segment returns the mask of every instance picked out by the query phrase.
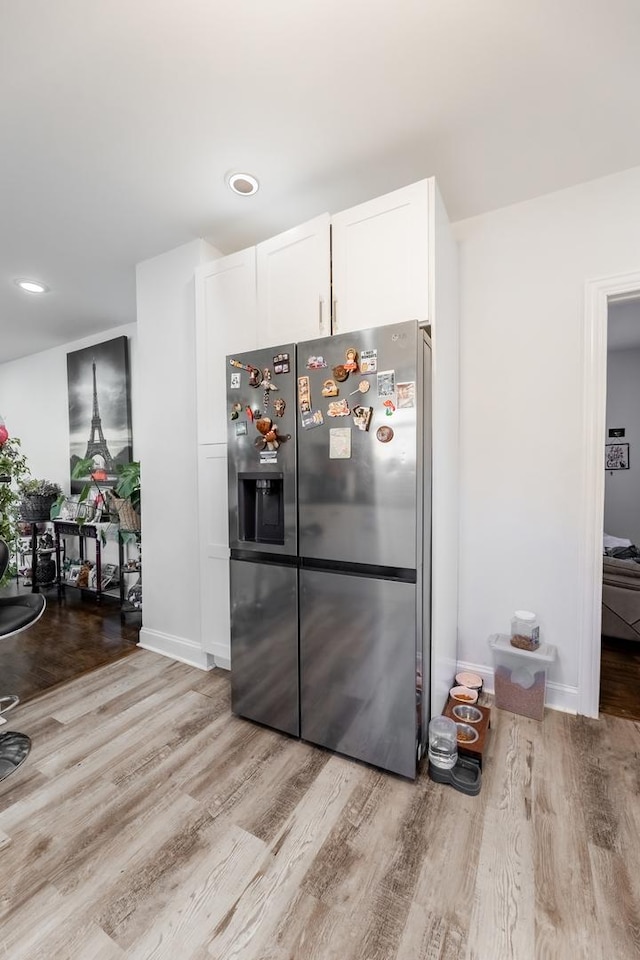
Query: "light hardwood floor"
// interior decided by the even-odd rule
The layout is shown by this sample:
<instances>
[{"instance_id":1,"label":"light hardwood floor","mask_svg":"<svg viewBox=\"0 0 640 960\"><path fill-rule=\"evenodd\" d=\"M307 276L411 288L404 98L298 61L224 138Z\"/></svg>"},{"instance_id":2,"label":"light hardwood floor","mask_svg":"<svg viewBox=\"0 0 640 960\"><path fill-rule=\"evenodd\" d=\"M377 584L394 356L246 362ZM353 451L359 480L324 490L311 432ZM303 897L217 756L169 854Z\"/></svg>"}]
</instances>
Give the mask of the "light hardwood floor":
<instances>
[{"instance_id":1,"label":"light hardwood floor","mask_svg":"<svg viewBox=\"0 0 640 960\"><path fill-rule=\"evenodd\" d=\"M161 960L461 960L631 960L640 956L640 724L611 717L591 721L548 711L543 724L494 709L482 794L472 799L428 780L425 770L416 784L404 781L230 716L228 675L218 670L207 674L142 650L15 709L8 725L33 737L33 750L25 765L0 785L0 960Z\"/></svg>"}]
</instances>

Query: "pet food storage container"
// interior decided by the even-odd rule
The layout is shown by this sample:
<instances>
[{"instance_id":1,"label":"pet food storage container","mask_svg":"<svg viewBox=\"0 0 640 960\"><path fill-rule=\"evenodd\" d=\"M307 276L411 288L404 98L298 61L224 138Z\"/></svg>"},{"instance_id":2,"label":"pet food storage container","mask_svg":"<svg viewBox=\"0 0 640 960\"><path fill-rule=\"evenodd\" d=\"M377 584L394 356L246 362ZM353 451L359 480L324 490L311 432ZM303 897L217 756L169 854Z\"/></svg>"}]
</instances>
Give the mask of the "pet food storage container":
<instances>
[{"instance_id":1,"label":"pet food storage container","mask_svg":"<svg viewBox=\"0 0 640 960\"><path fill-rule=\"evenodd\" d=\"M527 649L539 645L539 627L535 613L527 610L516 610L511 621L511 637L522 641L522 647ZM511 645L520 646L517 643Z\"/></svg>"},{"instance_id":2,"label":"pet food storage container","mask_svg":"<svg viewBox=\"0 0 640 960\"><path fill-rule=\"evenodd\" d=\"M533 651L512 647L510 635L496 634L490 637L488 642L493 654L494 662L495 701L496 707L537 720L543 720L548 667L556 658L556 647L542 643Z\"/></svg>"}]
</instances>

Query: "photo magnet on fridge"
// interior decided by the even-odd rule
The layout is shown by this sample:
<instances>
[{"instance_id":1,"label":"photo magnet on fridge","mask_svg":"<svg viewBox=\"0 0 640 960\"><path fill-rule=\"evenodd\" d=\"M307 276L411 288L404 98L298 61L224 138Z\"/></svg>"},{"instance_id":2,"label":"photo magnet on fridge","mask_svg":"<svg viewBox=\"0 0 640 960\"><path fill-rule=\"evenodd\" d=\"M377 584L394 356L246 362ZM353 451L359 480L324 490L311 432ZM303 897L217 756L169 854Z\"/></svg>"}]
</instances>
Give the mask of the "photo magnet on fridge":
<instances>
[{"instance_id":1,"label":"photo magnet on fridge","mask_svg":"<svg viewBox=\"0 0 640 960\"><path fill-rule=\"evenodd\" d=\"M360 374L369 374L377 371L377 349L361 350L360 357Z\"/></svg>"},{"instance_id":2,"label":"photo magnet on fridge","mask_svg":"<svg viewBox=\"0 0 640 960\"><path fill-rule=\"evenodd\" d=\"M397 383L397 403L398 409L405 408L415 408L415 402L416 386L415 382Z\"/></svg>"},{"instance_id":3,"label":"photo magnet on fridge","mask_svg":"<svg viewBox=\"0 0 640 960\"><path fill-rule=\"evenodd\" d=\"M240 372L232 372L230 379L230 389L236 389L240 388L241 382Z\"/></svg>"},{"instance_id":4,"label":"photo magnet on fridge","mask_svg":"<svg viewBox=\"0 0 640 960\"><path fill-rule=\"evenodd\" d=\"M289 373L290 371L289 353L286 353L275 355L273 358L274 373L277 374Z\"/></svg>"},{"instance_id":5,"label":"photo magnet on fridge","mask_svg":"<svg viewBox=\"0 0 640 960\"><path fill-rule=\"evenodd\" d=\"M301 412L301 424L304 429L311 429L323 425L324 421L323 415L321 410L317 409L315 410L310 410L305 412Z\"/></svg>"},{"instance_id":6,"label":"photo magnet on fridge","mask_svg":"<svg viewBox=\"0 0 640 960\"><path fill-rule=\"evenodd\" d=\"M379 398L383 398L392 397L395 393L395 370L389 370L387 371L382 371L377 373L377 392Z\"/></svg>"},{"instance_id":7,"label":"photo magnet on fridge","mask_svg":"<svg viewBox=\"0 0 640 960\"><path fill-rule=\"evenodd\" d=\"M329 430L330 436L329 459L351 459L351 428L333 428Z\"/></svg>"}]
</instances>

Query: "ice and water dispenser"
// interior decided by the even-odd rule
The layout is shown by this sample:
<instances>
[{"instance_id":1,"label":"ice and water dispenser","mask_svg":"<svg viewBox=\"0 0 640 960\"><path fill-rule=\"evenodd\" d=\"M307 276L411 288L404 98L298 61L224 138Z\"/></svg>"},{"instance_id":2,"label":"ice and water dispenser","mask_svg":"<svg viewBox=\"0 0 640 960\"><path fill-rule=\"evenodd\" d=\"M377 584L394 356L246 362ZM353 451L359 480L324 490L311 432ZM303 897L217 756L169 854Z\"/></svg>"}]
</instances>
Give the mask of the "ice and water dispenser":
<instances>
[{"instance_id":1,"label":"ice and water dispenser","mask_svg":"<svg viewBox=\"0 0 640 960\"><path fill-rule=\"evenodd\" d=\"M238 476L238 515L239 527L238 534L239 540L260 543L284 544L284 517L283 474L241 473Z\"/></svg>"}]
</instances>

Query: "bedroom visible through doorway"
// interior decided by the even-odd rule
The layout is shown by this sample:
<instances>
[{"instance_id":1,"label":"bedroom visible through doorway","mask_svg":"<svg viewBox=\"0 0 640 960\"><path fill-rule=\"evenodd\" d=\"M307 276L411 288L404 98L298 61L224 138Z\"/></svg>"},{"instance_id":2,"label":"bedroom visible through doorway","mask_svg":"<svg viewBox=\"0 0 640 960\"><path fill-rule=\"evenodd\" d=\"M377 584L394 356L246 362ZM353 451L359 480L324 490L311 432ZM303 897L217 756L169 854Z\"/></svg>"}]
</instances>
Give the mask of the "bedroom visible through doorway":
<instances>
[{"instance_id":1,"label":"bedroom visible through doorway","mask_svg":"<svg viewBox=\"0 0 640 960\"><path fill-rule=\"evenodd\" d=\"M640 699L638 695L640 676L640 296L609 303L607 322L607 388L606 393L604 515L602 601L602 634L600 672L600 709L603 713L640 721Z\"/></svg>"}]
</instances>

